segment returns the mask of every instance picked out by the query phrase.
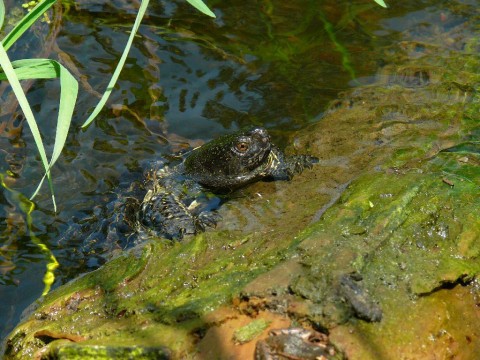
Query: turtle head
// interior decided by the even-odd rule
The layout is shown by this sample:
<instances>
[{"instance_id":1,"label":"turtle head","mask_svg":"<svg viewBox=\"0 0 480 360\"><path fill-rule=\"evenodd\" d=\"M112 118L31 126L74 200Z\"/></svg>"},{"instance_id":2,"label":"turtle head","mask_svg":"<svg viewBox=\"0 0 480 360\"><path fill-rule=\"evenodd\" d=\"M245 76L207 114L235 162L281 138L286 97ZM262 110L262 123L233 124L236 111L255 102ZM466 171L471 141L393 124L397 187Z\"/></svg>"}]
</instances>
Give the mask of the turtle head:
<instances>
[{"instance_id":1,"label":"turtle head","mask_svg":"<svg viewBox=\"0 0 480 360\"><path fill-rule=\"evenodd\" d=\"M234 189L266 176L268 171L267 170L271 161L269 156L273 146L269 134L264 128L258 127L252 129L231 134L220 137L193 150L186 158L183 165L183 173L203 185L213 189Z\"/></svg>"}]
</instances>

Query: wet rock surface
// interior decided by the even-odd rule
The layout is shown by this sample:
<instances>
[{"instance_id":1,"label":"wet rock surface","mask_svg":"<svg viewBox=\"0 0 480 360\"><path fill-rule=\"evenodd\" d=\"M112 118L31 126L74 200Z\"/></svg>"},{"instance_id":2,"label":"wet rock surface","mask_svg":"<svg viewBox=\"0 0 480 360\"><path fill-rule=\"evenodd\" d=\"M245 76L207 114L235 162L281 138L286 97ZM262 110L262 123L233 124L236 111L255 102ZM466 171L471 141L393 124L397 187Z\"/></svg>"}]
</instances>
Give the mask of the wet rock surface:
<instances>
[{"instance_id":1,"label":"wet rock surface","mask_svg":"<svg viewBox=\"0 0 480 360\"><path fill-rule=\"evenodd\" d=\"M471 15L469 21L453 26L441 33L429 33L423 37L411 30L412 40L385 49L384 63L375 82L342 95L322 120L296 137L293 148L320 157L320 164L311 174L299 176L295 183L255 183L245 194L262 194L240 198L220 211L225 221L217 231L199 235L181 244L150 242L121 255L98 270L77 279L39 300L7 339L5 357L11 359L34 355L42 359L58 344L67 341L85 345L132 346L167 346L175 358L227 355L234 358L253 358L256 343L275 349L286 343L303 342L302 337L291 335L283 343L268 339L272 329L312 328L323 333L345 357L353 359L397 359L399 355L417 359L452 358L475 359L480 351L478 264L480 224L479 216L480 158L478 146L479 67L478 15ZM233 338L234 331L260 319L270 322L242 345L236 344ZM243 207L254 208L261 221L255 226L249 217L238 217ZM477 14L465 5L458 12ZM239 225L229 225L229 219L239 219ZM291 227L278 226L288 220Z\"/></svg>"},{"instance_id":2,"label":"wet rock surface","mask_svg":"<svg viewBox=\"0 0 480 360\"><path fill-rule=\"evenodd\" d=\"M382 318L382 311L378 304L370 298L368 293L363 288L361 284L362 278L354 274L347 274L342 276L341 275L339 290L340 290L340 294L351 307L356 317L363 320L371 322L379 322Z\"/></svg>"}]
</instances>

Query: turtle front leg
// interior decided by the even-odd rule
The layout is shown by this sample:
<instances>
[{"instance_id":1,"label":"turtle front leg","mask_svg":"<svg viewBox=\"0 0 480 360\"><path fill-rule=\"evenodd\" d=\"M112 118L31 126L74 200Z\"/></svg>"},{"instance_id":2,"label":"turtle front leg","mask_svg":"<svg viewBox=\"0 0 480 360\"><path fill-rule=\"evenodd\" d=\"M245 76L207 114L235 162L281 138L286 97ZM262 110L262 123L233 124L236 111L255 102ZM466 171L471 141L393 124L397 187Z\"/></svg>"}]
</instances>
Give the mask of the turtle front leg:
<instances>
[{"instance_id":1,"label":"turtle front leg","mask_svg":"<svg viewBox=\"0 0 480 360\"><path fill-rule=\"evenodd\" d=\"M290 180L296 175L302 173L305 168L312 168L314 164L318 163L320 161L317 157L309 155L297 155L287 156L283 154L280 150L276 149L272 152L273 161L272 162L271 171L269 175L276 180Z\"/></svg>"},{"instance_id":2,"label":"turtle front leg","mask_svg":"<svg viewBox=\"0 0 480 360\"><path fill-rule=\"evenodd\" d=\"M200 230L195 217L175 194L166 191L158 193L150 190L146 195L142 203L138 216L138 222L153 232L158 236L162 236L172 240L180 240L186 235L191 235L195 234Z\"/></svg>"},{"instance_id":3,"label":"turtle front leg","mask_svg":"<svg viewBox=\"0 0 480 360\"><path fill-rule=\"evenodd\" d=\"M187 235L194 235L200 232L205 231L206 227L215 227L220 217L216 212L210 211L199 211L195 200L187 207L184 201L177 195L164 189L160 191L158 189L148 191L143 201L138 216L138 222L158 236L162 236L171 240L180 240Z\"/></svg>"},{"instance_id":4,"label":"turtle front leg","mask_svg":"<svg viewBox=\"0 0 480 360\"><path fill-rule=\"evenodd\" d=\"M319 162L319 159L316 157L308 155L297 155L293 156L286 156L285 172L289 175L288 181L295 175L302 173L305 168L312 169L313 165Z\"/></svg>"}]
</instances>

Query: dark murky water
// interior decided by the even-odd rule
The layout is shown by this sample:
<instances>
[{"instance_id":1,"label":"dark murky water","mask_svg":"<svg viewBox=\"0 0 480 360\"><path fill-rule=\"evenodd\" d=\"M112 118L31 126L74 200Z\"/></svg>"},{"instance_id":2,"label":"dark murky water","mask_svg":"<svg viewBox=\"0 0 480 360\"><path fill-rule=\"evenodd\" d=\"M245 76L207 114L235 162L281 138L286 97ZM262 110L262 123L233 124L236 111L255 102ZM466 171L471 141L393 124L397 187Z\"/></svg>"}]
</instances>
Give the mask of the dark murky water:
<instances>
[{"instance_id":1,"label":"dark murky water","mask_svg":"<svg viewBox=\"0 0 480 360\"><path fill-rule=\"evenodd\" d=\"M124 1L66 4L51 14L52 23L39 25L10 51L11 58L48 57L62 61L82 82L72 130L62 156L53 171L58 210L54 215L46 185L36 200L36 209L32 214L34 232L54 253L61 265L56 271L56 287L96 263L76 263L79 244L65 239L58 241L71 222L94 216L96 205L108 202L125 173L137 168L139 164L179 149L252 124L266 126L273 135L275 142L283 147L292 132L320 120L329 103L343 90L369 81L382 62L375 48L402 40L401 31L422 32L424 28L447 27L461 20L442 8L442 1L393 1L389 10L378 7L373 1L353 2L299 0L293 2L271 1L251 1L209 2L217 15L216 21L203 16L184 2L167 1L153 2L132 49L130 57L107 107L89 129L82 131L78 129L98 100L95 93L103 91L127 40L129 30L135 19L135 7ZM21 312L41 294L46 257L30 239L25 217L14 194L2 188L0 195L0 337L4 337L18 321ZM1 96L1 121L12 123L0 133L0 174L12 169L18 176L5 178L8 186L27 195L31 194L43 174L29 129L20 127L18 117L7 111L8 91ZM51 153L59 89L55 81L36 81L29 90L29 97ZM16 4L9 2L6 11Z\"/></svg>"}]
</instances>

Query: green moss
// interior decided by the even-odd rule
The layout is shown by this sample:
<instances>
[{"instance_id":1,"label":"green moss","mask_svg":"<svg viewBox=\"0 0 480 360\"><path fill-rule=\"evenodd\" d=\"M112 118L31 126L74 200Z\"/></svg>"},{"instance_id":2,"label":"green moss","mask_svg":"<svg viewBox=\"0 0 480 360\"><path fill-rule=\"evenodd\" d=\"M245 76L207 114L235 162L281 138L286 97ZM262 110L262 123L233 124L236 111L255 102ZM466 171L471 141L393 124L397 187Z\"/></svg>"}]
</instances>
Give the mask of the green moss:
<instances>
[{"instance_id":1,"label":"green moss","mask_svg":"<svg viewBox=\"0 0 480 360\"><path fill-rule=\"evenodd\" d=\"M270 322L263 319L259 319L253 321L246 325L236 330L233 335L233 340L237 343L242 344L251 341L261 334L265 329L269 327Z\"/></svg>"},{"instance_id":2,"label":"green moss","mask_svg":"<svg viewBox=\"0 0 480 360\"><path fill-rule=\"evenodd\" d=\"M384 304L394 299L399 294L388 289L401 289L412 295L423 295L431 293L446 285L468 282L480 274L479 253L480 221L476 215L480 210L479 188L480 170L476 164L480 157L474 153L469 153L471 164L458 161L464 153L445 152L420 166L403 174L385 173L366 174L356 181L343 196L348 200L333 207L320 223L314 225L299 247L308 270L292 282L292 291L311 300L324 310L312 310L312 319L325 327L344 318L346 309L341 298L337 297L336 277L354 271L362 275L372 294ZM443 181L444 174L449 174L456 183L453 187ZM368 197L374 203L373 207L364 206ZM336 311L332 311L332 299L337 298ZM324 299L330 299L329 310L325 310Z\"/></svg>"},{"instance_id":3,"label":"green moss","mask_svg":"<svg viewBox=\"0 0 480 360\"><path fill-rule=\"evenodd\" d=\"M133 347L117 346L112 347L96 345L92 346L84 345L66 345L51 351L49 355L49 359L60 360L75 360L79 359L88 360L101 360L116 359L120 360L124 359L155 360L170 359L170 351L165 348L144 347L132 346Z\"/></svg>"}]
</instances>

